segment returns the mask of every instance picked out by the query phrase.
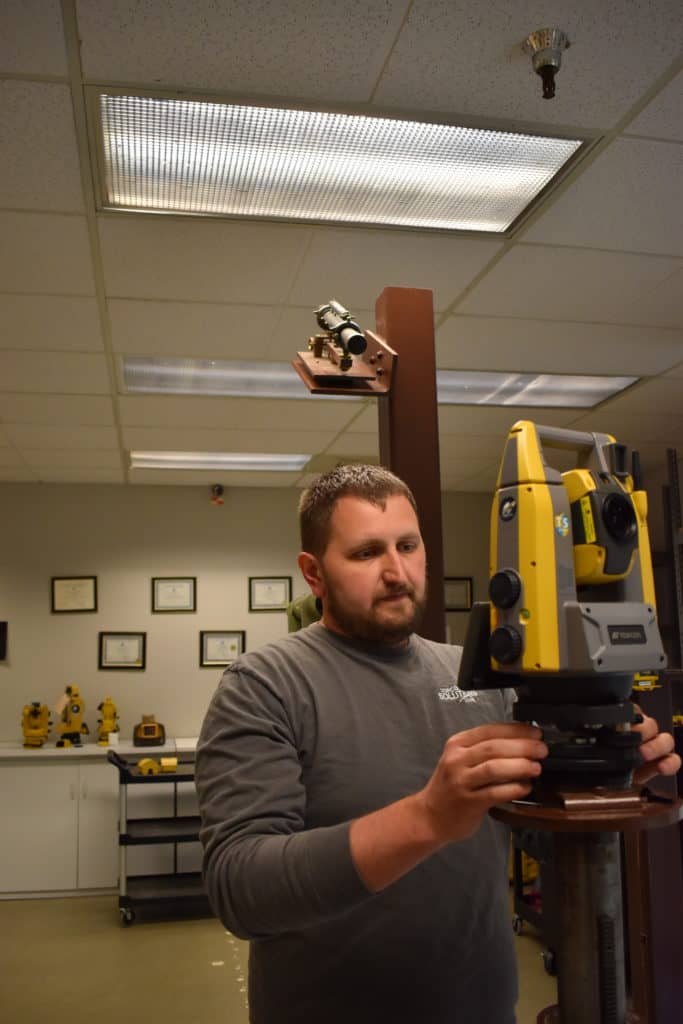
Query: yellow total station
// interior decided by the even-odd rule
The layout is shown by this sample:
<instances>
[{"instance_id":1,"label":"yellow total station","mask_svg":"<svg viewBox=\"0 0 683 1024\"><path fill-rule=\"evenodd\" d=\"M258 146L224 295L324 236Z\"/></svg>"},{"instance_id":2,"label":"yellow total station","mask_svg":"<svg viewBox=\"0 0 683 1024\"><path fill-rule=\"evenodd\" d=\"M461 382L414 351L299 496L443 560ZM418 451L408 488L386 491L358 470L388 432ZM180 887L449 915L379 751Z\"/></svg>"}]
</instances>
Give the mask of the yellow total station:
<instances>
[{"instance_id":1,"label":"yellow total station","mask_svg":"<svg viewBox=\"0 0 683 1024\"><path fill-rule=\"evenodd\" d=\"M24 706L22 716L22 728L24 740L23 745L28 748L37 748L42 747L48 737L51 724L48 706L36 701Z\"/></svg>"},{"instance_id":2,"label":"yellow total station","mask_svg":"<svg viewBox=\"0 0 683 1024\"><path fill-rule=\"evenodd\" d=\"M507 438L492 509L490 565L491 627L490 651L494 669L519 674L644 672L662 669L665 662L656 621L654 585L647 522L647 498L625 467L625 450L610 435L582 433L520 421L513 426ZM580 466L562 473L545 462L544 447L575 451Z\"/></svg>"},{"instance_id":3,"label":"yellow total station","mask_svg":"<svg viewBox=\"0 0 683 1024\"><path fill-rule=\"evenodd\" d=\"M110 696L106 696L104 700L98 705L98 710L101 714L101 718L98 719L98 745L108 746L110 733L119 733L118 716L117 707Z\"/></svg>"},{"instance_id":4,"label":"yellow total station","mask_svg":"<svg viewBox=\"0 0 683 1024\"><path fill-rule=\"evenodd\" d=\"M62 703L61 718L57 726L60 738L57 742L56 747L81 746L81 736L89 734L89 729L84 720L85 708L85 703L77 686L67 686Z\"/></svg>"}]
</instances>

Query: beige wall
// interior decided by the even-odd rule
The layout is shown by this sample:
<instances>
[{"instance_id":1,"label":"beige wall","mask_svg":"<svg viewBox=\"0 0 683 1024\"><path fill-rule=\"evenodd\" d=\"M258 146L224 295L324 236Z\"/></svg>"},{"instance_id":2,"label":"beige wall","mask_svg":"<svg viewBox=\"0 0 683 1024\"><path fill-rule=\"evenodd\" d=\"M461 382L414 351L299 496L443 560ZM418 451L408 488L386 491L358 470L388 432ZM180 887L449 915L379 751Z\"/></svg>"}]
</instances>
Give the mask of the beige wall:
<instances>
[{"instance_id":1,"label":"beige wall","mask_svg":"<svg viewBox=\"0 0 683 1024\"><path fill-rule=\"evenodd\" d=\"M245 629L249 650L287 633L285 613L248 613L248 576L292 575L294 595L306 592L297 567L296 491L272 489L227 489L223 507L212 506L206 487L37 486L4 484L0 486L1 551L0 556L0 619L9 621L8 657L0 666L0 741L20 741L22 705L36 699L53 707L68 684L78 684L87 704L86 718L92 733L97 729L97 704L109 694L119 707L122 735L129 736L142 713L154 713L172 736L196 736L208 702L220 678L221 669L198 668L199 630L203 629ZM486 597L489 497L481 495L447 494L443 503L446 575L475 576L475 597ZM98 671L98 631L144 631L148 634L146 671ZM50 614L50 577L62 575L96 575L98 579L98 612L90 614ZM197 576L197 614L152 614L149 606L152 576ZM448 615L452 642L462 640L467 618L465 613Z\"/></svg>"}]
</instances>

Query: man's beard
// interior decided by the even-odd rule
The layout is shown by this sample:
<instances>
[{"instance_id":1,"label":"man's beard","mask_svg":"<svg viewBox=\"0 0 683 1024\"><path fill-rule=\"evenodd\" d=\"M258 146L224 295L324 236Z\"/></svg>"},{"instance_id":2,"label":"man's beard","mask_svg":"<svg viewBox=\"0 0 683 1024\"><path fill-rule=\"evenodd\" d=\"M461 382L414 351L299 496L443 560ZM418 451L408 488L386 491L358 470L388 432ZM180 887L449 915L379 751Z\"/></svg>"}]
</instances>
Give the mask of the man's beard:
<instances>
[{"instance_id":1,"label":"man's beard","mask_svg":"<svg viewBox=\"0 0 683 1024\"><path fill-rule=\"evenodd\" d=\"M323 604L324 610L329 611L331 617L343 633L355 639L370 643L389 645L397 645L407 640L418 628L423 618L427 600L427 585L426 582L423 594L418 598L413 588L397 588L395 594L406 594L412 605L411 613L399 620L374 618L373 615L350 609L338 601L333 587L327 587ZM373 608L380 607L382 603L380 599L373 602Z\"/></svg>"}]
</instances>

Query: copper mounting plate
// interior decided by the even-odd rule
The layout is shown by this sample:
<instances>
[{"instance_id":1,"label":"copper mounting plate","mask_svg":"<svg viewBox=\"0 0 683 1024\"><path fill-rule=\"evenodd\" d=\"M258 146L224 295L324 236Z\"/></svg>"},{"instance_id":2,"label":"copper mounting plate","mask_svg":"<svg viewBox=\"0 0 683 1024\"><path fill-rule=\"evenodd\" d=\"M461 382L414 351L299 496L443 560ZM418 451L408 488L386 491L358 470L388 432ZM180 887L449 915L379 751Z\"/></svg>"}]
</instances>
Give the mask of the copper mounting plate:
<instances>
[{"instance_id":1,"label":"copper mounting plate","mask_svg":"<svg viewBox=\"0 0 683 1024\"><path fill-rule=\"evenodd\" d=\"M679 822L683 819L683 799L671 801L653 798L646 791L610 792L609 791L557 794L566 801L564 806L549 806L519 802L505 804L491 809L491 816L515 828L529 828L554 832L631 832L661 827Z\"/></svg>"},{"instance_id":2,"label":"copper mounting plate","mask_svg":"<svg viewBox=\"0 0 683 1024\"><path fill-rule=\"evenodd\" d=\"M297 352L297 358L291 361L293 366L310 391L317 394L367 395L389 393L393 371L397 354L374 332L367 330L363 332L367 343L367 348L363 354L354 358L352 367L347 371L341 371L339 366L326 357L317 358L310 352Z\"/></svg>"}]
</instances>

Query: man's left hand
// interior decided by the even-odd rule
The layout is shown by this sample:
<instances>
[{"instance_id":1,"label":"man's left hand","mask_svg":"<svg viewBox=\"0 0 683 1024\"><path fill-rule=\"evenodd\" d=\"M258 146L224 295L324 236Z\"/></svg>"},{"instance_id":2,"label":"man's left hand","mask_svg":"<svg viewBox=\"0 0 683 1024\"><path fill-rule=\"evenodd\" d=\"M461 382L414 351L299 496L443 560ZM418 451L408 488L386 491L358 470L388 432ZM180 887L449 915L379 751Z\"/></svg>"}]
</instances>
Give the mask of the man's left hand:
<instances>
[{"instance_id":1,"label":"man's left hand","mask_svg":"<svg viewBox=\"0 0 683 1024\"><path fill-rule=\"evenodd\" d=\"M675 775L681 767L681 758L674 752L674 741L672 735L668 733L660 733L656 720L644 714L636 704L636 710L643 714L643 722L633 726L633 730L641 734L642 740L639 750L643 763L634 772L634 785L643 785L658 775L667 776Z\"/></svg>"}]
</instances>

